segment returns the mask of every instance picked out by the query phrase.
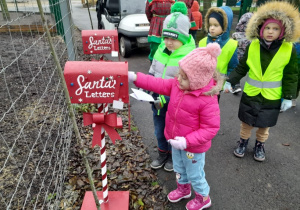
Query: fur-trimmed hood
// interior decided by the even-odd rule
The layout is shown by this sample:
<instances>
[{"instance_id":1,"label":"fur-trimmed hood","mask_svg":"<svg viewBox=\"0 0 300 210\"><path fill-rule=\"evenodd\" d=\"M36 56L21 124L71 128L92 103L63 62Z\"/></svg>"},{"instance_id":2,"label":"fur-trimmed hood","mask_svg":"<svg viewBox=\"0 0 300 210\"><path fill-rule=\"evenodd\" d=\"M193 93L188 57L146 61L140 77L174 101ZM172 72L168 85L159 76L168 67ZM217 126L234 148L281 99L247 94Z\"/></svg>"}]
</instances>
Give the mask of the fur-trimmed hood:
<instances>
[{"instance_id":1,"label":"fur-trimmed hood","mask_svg":"<svg viewBox=\"0 0 300 210\"><path fill-rule=\"evenodd\" d=\"M213 75L213 79L214 79L216 83L215 86L214 86L208 91L203 94L205 95L209 95L211 96L219 94L223 87L224 81L225 81L225 77L221 75L218 71L215 71Z\"/></svg>"},{"instance_id":2,"label":"fur-trimmed hood","mask_svg":"<svg viewBox=\"0 0 300 210\"><path fill-rule=\"evenodd\" d=\"M232 26L233 17L233 13L230 7L226 6L221 6L223 7L212 7L208 10L206 15L205 18L205 29L208 33L209 31L209 16L214 12L220 13L223 17L223 22L224 26L223 28L227 30L220 36L222 36L222 40L226 40L229 39L230 35L231 26Z\"/></svg>"},{"instance_id":3,"label":"fur-trimmed hood","mask_svg":"<svg viewBox=\"0 0 300 210\"><path fill-rule=\"evenodd\" d=\"M293 42L298 40L300 36L300 16L297 8L290 4L286 2L273 1L275 2L269 2L261 6L257 10L251 18L247 26L246 33L247 39L251 40L259 38L259 32L261 27L265 20L269 18L273 18L279 20L281 20L285 28L285 32L284 37L286 42Z\"/></svg>"}]
</instances>

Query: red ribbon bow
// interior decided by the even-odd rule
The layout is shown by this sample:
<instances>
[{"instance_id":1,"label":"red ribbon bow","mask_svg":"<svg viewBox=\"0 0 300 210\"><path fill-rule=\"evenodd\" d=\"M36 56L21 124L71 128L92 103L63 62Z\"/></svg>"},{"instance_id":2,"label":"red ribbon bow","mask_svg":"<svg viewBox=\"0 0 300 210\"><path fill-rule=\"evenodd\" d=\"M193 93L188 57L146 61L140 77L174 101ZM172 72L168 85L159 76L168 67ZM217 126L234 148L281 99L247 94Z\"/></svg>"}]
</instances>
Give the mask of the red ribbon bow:
<instances>
[{"instance_id":1,"label":"red ribbon bow","mask_svg":"<svg viewBox=\"0 0 300 210\"><path fill-rule=\"evenodd\" d=\"M83 118L84 126L90 125L94 123L96 124L94 131L92 143L93 148L97 143L100 147L101 145L101 128L103 127L114 144L115 144L115 140L119 139L122 140L120 136L114 128L122 128L122 122L121 118L117 118L117 117L116 113L112 113L107 115L105 115L102 113L83 113Z\"/></svg>"}]
</instances>

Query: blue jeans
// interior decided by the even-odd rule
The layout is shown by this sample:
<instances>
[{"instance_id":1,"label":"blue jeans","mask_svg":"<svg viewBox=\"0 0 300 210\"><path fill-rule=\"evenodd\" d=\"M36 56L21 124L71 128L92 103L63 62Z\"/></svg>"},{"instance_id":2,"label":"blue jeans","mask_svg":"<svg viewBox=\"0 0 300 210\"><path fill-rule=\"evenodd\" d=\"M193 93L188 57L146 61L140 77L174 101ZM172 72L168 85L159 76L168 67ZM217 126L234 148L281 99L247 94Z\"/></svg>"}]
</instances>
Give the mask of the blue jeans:
<instances>
[{"instance_id":1,"label":"blue jeans","mask_svg":"<svg viewBox=\"0 0 300 210\"><path fill-rule=\"evenodd\" d=\"M176 172L176 178L179 184L184 184L191 183L192 186L194 190L195 191L205 197L209 195L210 188L205 178L204 166L205 164L205 153L193 153L187 152L183 150L179 150L172 148L172 156L173 162L174 172Z\"/></svg>"},{"instance_id":2,"label":"blue jeans","mask_svg":"<svg viewBox=\"0 0 300 210\"><path fill-rule=\"evenodd\" d=\"M153 118L155 133L155 135L157 139L158 145L158 149L162 152L171 152L172 150L171 146L167 141L164 135L165 123L165 119L168 106L169 98L170 97L165 96L166 102L168 103L164 104L164 107L158 111L152 103ZM153 93L153 98L155 98L155 99L159 96L157 93Z\"/></svg>"},{"instance_id":3,"label":"blue jeans","mask_svg":"<svg viewBox=\"0 0 300 210\"><path fill-rule=\"evenodd\" d=\"M165 115L157 115L157 114L153 112L153 119L154 123L155 135L157 139L158 145L158 149L163 152L171 152L171 147L169 143L167 141L164 135L165 121Z\"/></svg>"}]
</instances>

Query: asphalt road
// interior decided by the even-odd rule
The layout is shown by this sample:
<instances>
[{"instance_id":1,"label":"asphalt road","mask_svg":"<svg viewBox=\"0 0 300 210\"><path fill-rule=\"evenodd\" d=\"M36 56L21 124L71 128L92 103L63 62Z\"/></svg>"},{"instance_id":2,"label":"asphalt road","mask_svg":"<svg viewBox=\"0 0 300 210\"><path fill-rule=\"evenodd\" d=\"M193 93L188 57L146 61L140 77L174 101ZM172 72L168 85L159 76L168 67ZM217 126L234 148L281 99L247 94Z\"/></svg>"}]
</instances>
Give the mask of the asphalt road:
<instances>
[{"instance_id":1,"label":"asphalt road","mask_svg":"<svg viewBox=\"0 0 300 210\"><path fill-rule=\"evenodd\" d=\"M300 128L300 98L298 98L298 106L280 114L278 122L276 126L271 128L269 139L266 143L265 147L266 153L266 160L263 162L258 162L253 159L253 150L255 139L255 130L252 134L245 157L241 159L234 156L233 151L239 138L239 134L240 122L237 116L238 108L241 94L236 96L228 93L221 95L220 105L221 113L221 128L217 136L213 139L211 149L207 152L205 169L206 177L211 188L210 194L212 202L211 210L293 210L300 209ZM157 155L156 147L157 143L154 134L151 108L149 103L141 102L131 98L131 112L133 119L139 130L144 142L148 147L148 151L152 159ZM131 71L148 73L150 63L147 58L150 49L137 49L130 58L121 60L127 60L129 64L129 70ZM72 12L75 25L82 30L86 30L91 29L86 8L82 8L79 1L72 1ZM163 169L157 170L160 183L164 188L167 193L176 188L175 172L165 172ZM170 203L170 209L175 210L185 209L186 200L174 204ZM96 11L92 12L93 25L96 26ZM130 87L135 87L131 83Z\"/></svg>"},{"instance_id":2,"label":"asphalt road","mask_svg":"<svg viewBox=\"0 0 300 210\"><path fill-rule=\"evenodd\" d=\"M253 149L255 141L255 130L253 132L244 158L237 158L233 155L233 151L237 144L239 137L240 122L237 116L237 112L241 95L228 94L221 94L220 106L221 112L221 127L217 136L213 139L211 149L207 152L205 169L206 177L211 188L210 194L212 201L211 210L250 210L254 209L283 210L288 210L300 209L300 166L299 162L300 156L300 131L299 127L300 123L300 99L297 106L281 114L276 126L271 128L269 138L265 145L266 155L266 160L263 162L258 162L253 159ZM131 98L131 111L134 121L138 127L143 138L144 143L148 146L148 150L151 158L155 158L157 154L156 149L156 142L153 125L151 108L149 103L145 102L141 102ZM131 57L127 59L130 71L141 72L147 73L150 67L150 63L147 58L149 49L137 49ZM160 183L164 188L168 192L176 188L175 172L166 172L162 169L157 170ZM169 203L172 210L185 209L186 200L175 204Z\"/></svg>"}]
</instances>

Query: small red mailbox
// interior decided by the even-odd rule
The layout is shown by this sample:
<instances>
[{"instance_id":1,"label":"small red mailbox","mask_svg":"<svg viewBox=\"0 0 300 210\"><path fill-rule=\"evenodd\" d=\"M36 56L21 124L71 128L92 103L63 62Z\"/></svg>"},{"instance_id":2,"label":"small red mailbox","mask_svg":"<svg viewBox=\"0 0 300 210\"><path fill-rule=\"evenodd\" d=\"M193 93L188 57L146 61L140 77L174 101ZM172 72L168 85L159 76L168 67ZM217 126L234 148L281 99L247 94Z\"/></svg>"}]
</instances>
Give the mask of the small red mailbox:
<instances>
[{"instance_id":1,"label":"small red mailbox","mask_svg":"<svg viewBox=\"0 0 300 210\"><path fill-rule=\"evenodd\" d=\"M81 61L68 61L65 66L64 71L64 75L71 101L71 103L113 103L114 100L121 101L125 103L129 103L128 82L128 62L103 62Z\"/></svg>"},{"instance_id":2,"label":"small red mailbox","mask_svg":"<svg viewBox=\"0 0 300 210\"><path fill-rule=\"evenodd\" d=\"M108 54L114 52L119 52L118 35L117 30L82 30L82 39L84 54Z\"/></svg>"}]
</instances>

